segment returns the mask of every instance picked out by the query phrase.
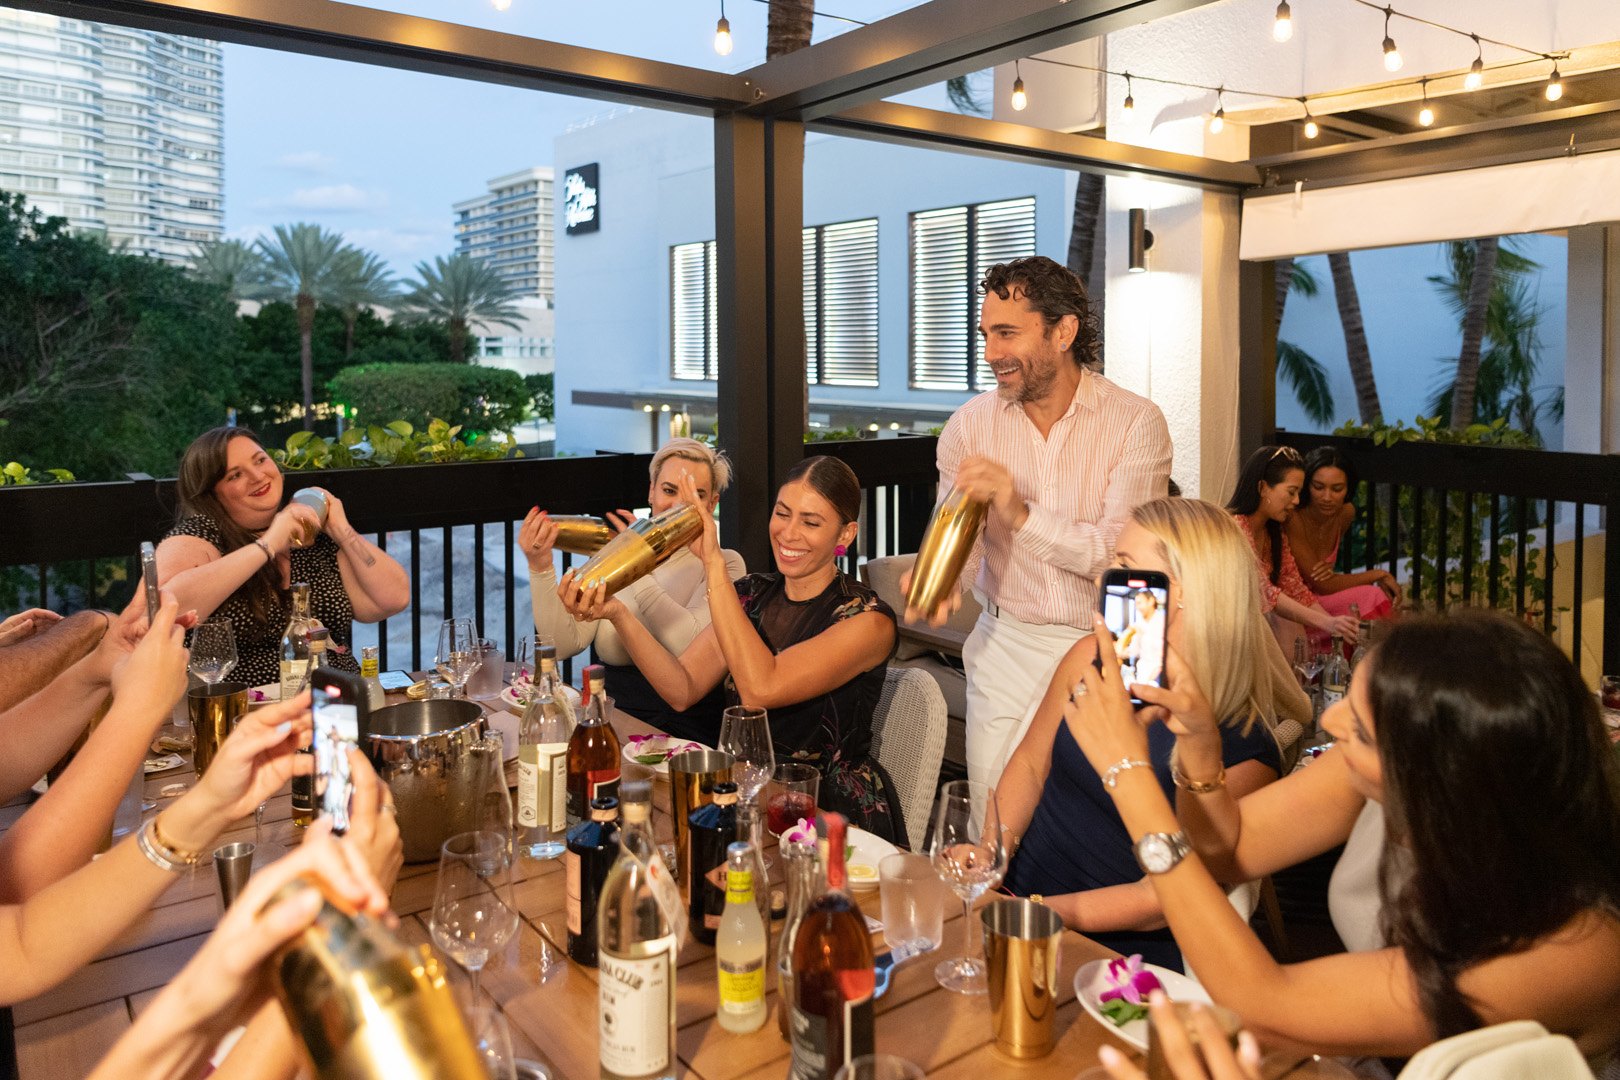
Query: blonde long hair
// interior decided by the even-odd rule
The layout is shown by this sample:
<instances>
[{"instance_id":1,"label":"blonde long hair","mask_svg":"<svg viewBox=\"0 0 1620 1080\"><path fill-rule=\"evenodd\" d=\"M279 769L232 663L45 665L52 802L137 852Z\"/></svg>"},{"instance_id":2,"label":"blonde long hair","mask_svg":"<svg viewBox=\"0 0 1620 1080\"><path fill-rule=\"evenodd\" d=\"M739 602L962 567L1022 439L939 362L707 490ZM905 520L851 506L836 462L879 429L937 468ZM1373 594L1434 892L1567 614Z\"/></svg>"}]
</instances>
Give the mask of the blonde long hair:
<instances>
[{"instance_id":1,"label":"blonde long hair","mask_svg":"<svg viewBox=\"0 0 1620 1080\"><path fill-rule=\"evenodd\" d=\"M1283 719L1294 719L1308 728L1312 718L1309 701L1300 689L1263 614L1259 581L1250 544L1228 512L1204 500L1166 497L1141 504L1132 511L1132 520L1156 536L1173 579L1180 585L1183 609L1175 613L1183 623L1180 652L1222 723L1236 723L1245 734L1256 721L1271 730Z\"/></svg>"}]
</instances>

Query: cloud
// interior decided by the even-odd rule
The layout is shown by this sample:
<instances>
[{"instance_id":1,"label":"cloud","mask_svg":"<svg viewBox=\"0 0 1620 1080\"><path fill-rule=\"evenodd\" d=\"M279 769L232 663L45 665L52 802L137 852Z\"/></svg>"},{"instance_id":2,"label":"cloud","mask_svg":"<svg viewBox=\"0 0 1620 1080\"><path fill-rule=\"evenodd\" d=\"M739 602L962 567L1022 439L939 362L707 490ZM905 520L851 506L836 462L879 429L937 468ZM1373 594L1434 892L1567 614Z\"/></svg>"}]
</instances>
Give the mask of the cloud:
<instances>
[{"instance_id":1,"label":"cloud","mask_svg":"<svg viewBox=\"0 0 1620 1080\"><path fill-rule=\"evenodd\" d=\"M313 150L284 154L275 161L276 167L291 171L319 174L329 173L335 164L335 160L332 156Z\"/></svg>"},{"instance_id":2,"label":"cloud","mask_svg":"<svg viewBox=\"0 0 1620 1080\"><path fill-rule=\"evenodd\" d=\"M380 211L387 207L389 199L386 191L376 190L368 191L348 182L297 189L287 196L256 200L254 209L338 213Z\"/></svg>"}]
</instances>

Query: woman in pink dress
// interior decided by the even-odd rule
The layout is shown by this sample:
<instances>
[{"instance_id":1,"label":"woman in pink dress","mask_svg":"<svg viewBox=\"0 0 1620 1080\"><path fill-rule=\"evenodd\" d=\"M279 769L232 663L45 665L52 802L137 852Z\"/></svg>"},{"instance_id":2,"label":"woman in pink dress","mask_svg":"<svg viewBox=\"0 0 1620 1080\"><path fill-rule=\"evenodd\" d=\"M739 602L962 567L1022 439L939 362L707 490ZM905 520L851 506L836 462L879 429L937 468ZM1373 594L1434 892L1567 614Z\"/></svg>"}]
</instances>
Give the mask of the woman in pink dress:
<instances>
[{"instance_id":1,"label":"woman in pink dress","mask_svg":"<svg viewBox=\"0 0 1620 1080\"><path fill-rule=\"evenodd\" d=\"M1357 485L1352 467L1336 447L1318 447L1304 459L1304 484L1299 507L1284 523L1284 532L1304 581L1324 610L1334 615L1345 615L1355 604L1363 621L1386 617L1393 612L1401 599L1401 587L1389 571L1376 568L1357 573L1341 574L1333 571L1343 537L1354 522L1356 511L1349 497Z\"/></svg>"}]
</instances>

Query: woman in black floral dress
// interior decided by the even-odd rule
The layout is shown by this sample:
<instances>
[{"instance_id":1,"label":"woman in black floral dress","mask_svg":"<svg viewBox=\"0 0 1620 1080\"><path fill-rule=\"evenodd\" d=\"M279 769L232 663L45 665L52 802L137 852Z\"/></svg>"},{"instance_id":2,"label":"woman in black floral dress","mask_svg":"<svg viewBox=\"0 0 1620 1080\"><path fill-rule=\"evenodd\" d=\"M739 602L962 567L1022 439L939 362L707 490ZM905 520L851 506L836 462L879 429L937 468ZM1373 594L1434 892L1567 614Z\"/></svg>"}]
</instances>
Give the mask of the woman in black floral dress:
<instances>
[{"instance_id":1,"label":"woman in black floral dress","mask_svg":"<svg viewBox=\"0 0 1620 1080\"><path fill-rule=\"evenodd\" d=\"M254 685L278 682L280 640L291 614L290 583L301 580L311 584L312 614L331 632L332 646L326 663L358 673L359 667L352 654L351 621L374 622L398 613L409 603L409 580L402 566L350 526L341 501L327 491L328 513L323 527L312 509L297 503L284 505L283 475L252 432L244 428L215 428L198 437L182 456L179 473L180 518L157 550L159 580L178 597L182 609L195 608L200 620L215 615L230 619L239 657L231 678ZM311 545L294 546L307 524L320 530Z\"/></svg>"},{"instance_id":2,"label":"woman in black floral dress","mask_svg":"<svg viewBox=\"0 0 1620 1080\"><path fill-rule=\"evenodd\" d=\"M559 596L576 617L610 619L641 672L673 708L684 710L724 679L731 702L767 708L776 758L816 764L822 774L819 807L847 815L852 824L892 841L904 841L905 831L889 779L871 754L871 724L896 639L895 614L869 589L838 570L835 560L855 538L860 502L859 481L842 461L821 455L797 465L779 491L769 528L776 571L729 580L712 516L704 515L704 534L691 548L705 566L712 623L677 657L668 652L617 600L603 597L601 587L582 593L569 573L559 584ZM689 474L680 480L684 502L700 504Z\"/></svg>"}]
</instances>

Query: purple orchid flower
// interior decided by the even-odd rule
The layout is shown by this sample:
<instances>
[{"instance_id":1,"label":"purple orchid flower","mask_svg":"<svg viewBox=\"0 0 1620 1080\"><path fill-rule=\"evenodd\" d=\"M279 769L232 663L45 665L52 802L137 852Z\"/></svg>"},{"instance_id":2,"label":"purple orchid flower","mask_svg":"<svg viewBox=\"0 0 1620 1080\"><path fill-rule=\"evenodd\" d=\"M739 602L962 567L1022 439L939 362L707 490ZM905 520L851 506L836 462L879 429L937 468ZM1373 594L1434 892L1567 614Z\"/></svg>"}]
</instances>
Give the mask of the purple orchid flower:
<instances>
[{"instance_id":1,"label":"purple orchid flower","mask_svg":"<svg viewBox=\"0 0 1620 1080\"><path fill-rule=\"evenodd\" d=\"M1110 960L1105 977L1110 987L1098 995L1099 1002L1106 1002L1115 999L1122 999L1134 1005L1145 1005L1147 996L1154 990L1163 988L1159 980L1152 972L1145 970L1141 954L1134 954L1123 960Z\"/></svg>"},{"instance_id":2,"label":"purple orchid flower","mask_svg":"<svg viewBox=\"0 0 1620 1080\"><path fill-rule=\"evenodd\" d=\"M817 834L815 824L808 819L800 818L797 824L786 831L781 838L782 843L800 843L814 845L817 841Z\"/></svg>"}]
</instances>

